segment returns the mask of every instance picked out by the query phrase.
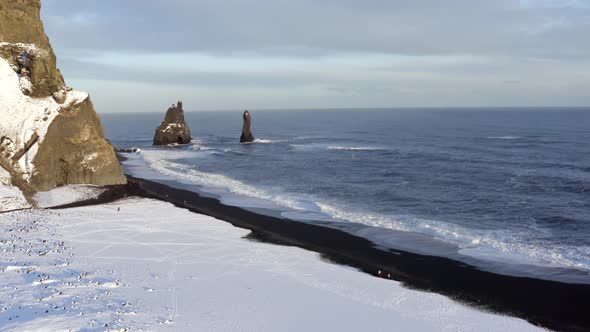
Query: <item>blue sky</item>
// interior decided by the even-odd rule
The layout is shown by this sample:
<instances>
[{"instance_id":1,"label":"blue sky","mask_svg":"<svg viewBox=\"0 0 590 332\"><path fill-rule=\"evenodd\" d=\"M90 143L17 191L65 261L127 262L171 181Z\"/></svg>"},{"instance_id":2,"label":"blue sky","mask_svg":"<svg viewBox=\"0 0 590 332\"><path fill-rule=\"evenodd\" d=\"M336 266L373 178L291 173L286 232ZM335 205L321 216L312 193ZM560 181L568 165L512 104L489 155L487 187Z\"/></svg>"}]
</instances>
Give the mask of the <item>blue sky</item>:
<instances>
[{"instance_id":1,"label":"blue sky","mask_svg":"<svg viewBox=\"0 0 590 332\"><path fill-rule=\"evenodd\" d=\"M58 56L58 63L69 85L90 92L99 112L119 112L160 111L179 98L183 100L187 110L328 108L349 107L590 106L590 0L412 0L193 0L43 0L42 15L47 32Z\"/></svg>"}]
</instances>

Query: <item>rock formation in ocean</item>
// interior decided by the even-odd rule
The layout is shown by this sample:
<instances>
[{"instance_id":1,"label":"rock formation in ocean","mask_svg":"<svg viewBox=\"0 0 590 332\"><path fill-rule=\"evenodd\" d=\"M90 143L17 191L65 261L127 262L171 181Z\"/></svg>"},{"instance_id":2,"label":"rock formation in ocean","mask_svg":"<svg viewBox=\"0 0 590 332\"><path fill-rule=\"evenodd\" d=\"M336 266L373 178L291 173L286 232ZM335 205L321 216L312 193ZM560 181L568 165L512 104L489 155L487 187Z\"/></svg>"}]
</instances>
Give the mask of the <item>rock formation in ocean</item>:
<instances>
[{"instance_id":1,"label":"rock formation in ocean","mask_svg":"<svg viewBox=\"0 0 590 332\"><path fill-rule=\"evenodd\" d=\"M192 139L189 127L185 121L184 114L182 107L182 102L178 101L177 106L173 105L167 110L164 121L159 126L156 130L153 142L154 145L183 144L187 144L190 143Z\"/></svg>"},{"instance_id":2,"label":"rock formation in ocean","mask_svg":"<svg viewBox=\"0 0 590 332\"><path fill-rule=\"evenodd\" d=\"M243 128L242 133L240 139L240 143L245 143L252 142L254 141L254 137L251 131L251 118L250 114L246 109L243 114Z\"/></svg>"},{"instance_id":3,"label":"rock formation in ocean","mask_svg":"<svg viewBox=\"0 0 590 332\"><path fill-rule=\"evenodd\" d=\"M111 144L105 139L103 127L87 93L76 91L66 86L62 74L56 66L56 58L43 27L40 16L41 0L0 0L0 166L10 172L13 183L26 193L48 190L65 184L92 184L101 185L126 183L126 179Z\"/></svg>"}]
</instances>

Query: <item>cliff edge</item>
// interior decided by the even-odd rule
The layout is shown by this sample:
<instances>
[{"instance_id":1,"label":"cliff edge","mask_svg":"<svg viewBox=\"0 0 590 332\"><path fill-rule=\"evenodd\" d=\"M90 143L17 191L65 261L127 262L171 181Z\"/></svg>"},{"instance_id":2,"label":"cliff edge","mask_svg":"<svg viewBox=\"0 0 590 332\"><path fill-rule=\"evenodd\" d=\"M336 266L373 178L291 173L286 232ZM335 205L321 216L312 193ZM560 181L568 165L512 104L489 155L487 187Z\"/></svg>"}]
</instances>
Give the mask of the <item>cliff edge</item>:
<instances>
[{"instance_id":1,"label":"cliff edge","mask_svg":"<svg viewBox=\"0 0 590 332\"><path fill-rule=\"evenodd\" d=\"M0 0L0 166L11 174L13 183L26 193L42 191L69 184L92 184L101 185L126 183L126 179L111 144L105 139L104 129L87 93L76 91L66 86L62 75L56 65L56 58L43 27L40 16L41 0Z\"/></svg>"}]
</instances>

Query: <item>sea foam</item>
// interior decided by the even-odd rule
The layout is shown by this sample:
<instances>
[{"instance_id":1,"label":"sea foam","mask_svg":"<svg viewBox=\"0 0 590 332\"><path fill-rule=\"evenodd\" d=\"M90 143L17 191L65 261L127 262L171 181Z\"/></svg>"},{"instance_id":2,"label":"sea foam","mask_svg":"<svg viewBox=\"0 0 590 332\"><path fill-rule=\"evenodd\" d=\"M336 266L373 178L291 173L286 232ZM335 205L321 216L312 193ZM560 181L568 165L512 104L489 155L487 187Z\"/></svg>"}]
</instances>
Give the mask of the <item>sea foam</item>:
<instances>
[{"instance_id":1,"label":"sea foam","mask_svg":"<svg viewBox=\"0 0 590 332\"><path fill-rule=\"evenodd\" d=\"M512 140L521 139L521 137L517 136L490 136L486 138L488 139L492 139L507 140Z\"/></svg>"}]
</instances>

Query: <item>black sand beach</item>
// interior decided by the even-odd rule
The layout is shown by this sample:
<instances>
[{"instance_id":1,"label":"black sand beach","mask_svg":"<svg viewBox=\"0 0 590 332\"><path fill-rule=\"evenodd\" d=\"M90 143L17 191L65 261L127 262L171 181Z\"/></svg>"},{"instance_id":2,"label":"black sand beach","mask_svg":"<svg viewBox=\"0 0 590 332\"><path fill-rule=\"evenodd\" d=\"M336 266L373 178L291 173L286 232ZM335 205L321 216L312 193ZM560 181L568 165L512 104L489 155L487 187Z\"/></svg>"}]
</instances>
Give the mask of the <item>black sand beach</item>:
<instances>
[{"instance_id":1,"label":"black sand beach","mask_svg":"<svg viewBox=\"0 0 590 332\"><path fill-rule=\"evenodd\" d=\"M63 208L104 203L131 196L137 196L162 200L197 213L214 217L228 222L237 227L248 229L252 231L248 238L280 245L295 246L320 253L327 260L357 268L376 277L387 278L402 282L406 287L443 294L456 300L481 309L522 318L537 326L562 331L590 331L590 285L570 284L531 278L501 275L481 270L457 261L439 257L419 255L402 251L377 249L371 241L338 230L255 213L238 207L224 205L216 199L201 196L194 192L174 188L155 182L128 176L130 184L123 186L112 186L97 198L58 207Z\"/></svg>"}]
</instances>

